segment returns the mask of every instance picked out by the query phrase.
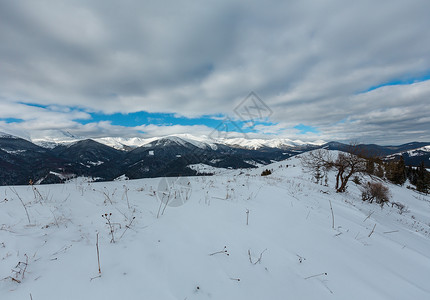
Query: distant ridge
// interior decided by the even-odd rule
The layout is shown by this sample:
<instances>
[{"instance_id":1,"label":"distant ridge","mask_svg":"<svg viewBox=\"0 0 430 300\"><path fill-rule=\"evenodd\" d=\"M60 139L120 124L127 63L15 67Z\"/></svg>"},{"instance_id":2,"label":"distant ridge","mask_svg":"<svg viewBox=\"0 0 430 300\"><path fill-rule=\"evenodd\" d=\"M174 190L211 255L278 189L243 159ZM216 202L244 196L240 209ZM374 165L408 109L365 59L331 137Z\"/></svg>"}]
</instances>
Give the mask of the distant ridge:
<instances>
[{"instance_id":1,"label":"distant ridge","mask_svg":"<svg viewBox=\"0 0 430 300\"><path fill-rule=\"evenodd\" d=\"M89 177L101 181L109 181L122 176L132 179L169 176L189 176L196 175L197 171L191 166L197 164L203 164L213 168L235 169L240 168L253 168L279 161L304 152L320 148L331 150L348 151L348 145L338 142L320 143L306 143L284 139L260 140L226 139L212 140L206 137L194 137L190 135L181 136L177 135L151 139L130 138L76 139L72 136L65 142L60 143L44 141L39 139L37 144L9 134L2 134L0 136L0 185L12 185L27 184L31 180L38 183L59 183L70 177L79 176ZM379 156L386 159L396 159L402 156L407 165L417 165L424 160L426 166L430 168L430 143L414 142L396 146L381 146L373 144L364 144L358 145L367 153Z\"/></svg>"}]
</instances>

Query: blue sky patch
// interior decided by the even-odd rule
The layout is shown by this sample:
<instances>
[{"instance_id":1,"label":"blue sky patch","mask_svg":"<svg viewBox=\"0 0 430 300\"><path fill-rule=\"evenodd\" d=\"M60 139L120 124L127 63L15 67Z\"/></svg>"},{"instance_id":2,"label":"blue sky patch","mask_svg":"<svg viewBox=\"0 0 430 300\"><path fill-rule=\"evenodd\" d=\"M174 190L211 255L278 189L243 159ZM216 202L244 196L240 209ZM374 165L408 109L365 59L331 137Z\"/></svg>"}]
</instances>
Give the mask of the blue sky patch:
<instances>
[{"instance_id":1,"label":"blue sky patch","mask_svg":"<svg viewBox=\"0 0 430 300\"><path fill-rule=\"evenodd\" d=\"M13 118L0 118L0 121L3 121L9 124L10 123L20 123L24 121L23 119Z\"/></svg>"},{"instance_id":2,"label":"blue sky patch","mask_svg":"<svg viewBox=\"0 0 430 300\"><path fill-rule=\"evenodd\" d=\"M388 82L373 86L366 90L360 93L366 93L377 89L383 87L388 86L403 85L407 85L425 81L430 80L430 71L428 71L428 72L421 76L415 77L406 77L402 79L395 79Z\"/></svg>"},{"instance_id":3,"label":"blue sky patch","mask_svg":"<svg viewBox=\"0 0 430 300\"><path fill-rule=\"evenodd\" d=\"M177 125L186 126L203 125L215 129L223 131L223 128L228 128L229 131L248 133L257 131L252 128L248 127L246 123L240 120L235 120L234 122L235 126L220 126L224 123L233 121L222 115L208 115L195 118L180 117L170 113L151 113L143 111L139 112L129 113L128 114L116 113L112 114L94 113L89 112L91 118L87 119L75 119L75 121L84 125L90 123L96 122L109 121L113 125L128 127L134 127L144 125L170 126ZM272 125L272 123L260 121L261 122L255 122L254 125Z\"/></svg>"},{"instance_id":4,"label":"blue sky patch","mask_svg":"<svg viewBox=\"0 0 430 300\"><path fill-rule=\"evenodd\" d=\"M293 127L301 132L298 133L300 134L315 133L319 133L319 131L316 127L304 125L305 124L299 124Z\"/></svg>"}]
</instances>

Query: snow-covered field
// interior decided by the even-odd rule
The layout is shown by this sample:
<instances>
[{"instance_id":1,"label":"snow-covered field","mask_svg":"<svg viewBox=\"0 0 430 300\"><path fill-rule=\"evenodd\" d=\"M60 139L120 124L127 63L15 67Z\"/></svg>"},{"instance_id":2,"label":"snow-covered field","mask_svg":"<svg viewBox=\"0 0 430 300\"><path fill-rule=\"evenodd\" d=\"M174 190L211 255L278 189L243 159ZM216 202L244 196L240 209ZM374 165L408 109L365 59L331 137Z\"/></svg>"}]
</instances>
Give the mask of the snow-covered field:
<instances>
[{"instance_id":1,"label":"snow-covered field","mask_svg":"<svg viewBox=\"0 0 430 300\"><path fill-rule=\"evenodd\" d=\"M360 189L352 181L346 194L335 194L333 187L334 173L330 174L329 187L313 184L309 174L302 172L298 158L288 160L253 170L233 170L210 177L195 177L178 180L152 179L93 183L77 180L65 184L40 186L0 187L0 299L44 299L254 299L430 299L430 198L399 186L389 185L394 201L404 203L409 209L401 214L397 208L361 202ZM96 244L97 233L100 257L101 273L99 277ZM270 176L261 177L261 171L267 168L274 170ZM114 230L111 235L106 218L110 218ZM334 226L330 206L330 200L333 208Z\"/></svg>"}]
</instances>

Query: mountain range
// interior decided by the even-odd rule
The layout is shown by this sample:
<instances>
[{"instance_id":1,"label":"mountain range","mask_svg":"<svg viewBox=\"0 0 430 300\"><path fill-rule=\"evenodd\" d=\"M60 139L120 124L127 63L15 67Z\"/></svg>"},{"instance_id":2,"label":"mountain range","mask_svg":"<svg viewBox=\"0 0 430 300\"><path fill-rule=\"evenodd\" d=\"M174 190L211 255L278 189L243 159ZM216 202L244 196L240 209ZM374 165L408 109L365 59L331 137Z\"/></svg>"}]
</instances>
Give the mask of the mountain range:
<instances>
[{"instance_id":1,"label":"mountain range","mask_svg":"<svg viewBox=\"0 0 430 300\"><path fill-rule=\"evenodd\" d=\"M11 135L0 133L0 185L23 185L32 182L41 184L54 183L60 183L74 177L81 176L89 177L96 181L109 181L122 176L132 179L168 176L192 176L198 173L191 165L204 164L212 167L233 169L242 168L252 168L288 158L301 153L319 148L347 151L348 145L339 142L319 143L307 143L285 139L260 140L246 139L223 139L213 140L203 137L195 137L191 135L169 136L165 137L145 139L139 138L116 138L86 139L80 140L75 137L71 137L67 140L46 140L40 139L31 141ZM407 165L417 165L423 161L430 168L430 143L415 142L397 146L382 146L371 144L358 145L368 152L387 159L394 159L402 155Z\"/></svg>"}]
</instances>

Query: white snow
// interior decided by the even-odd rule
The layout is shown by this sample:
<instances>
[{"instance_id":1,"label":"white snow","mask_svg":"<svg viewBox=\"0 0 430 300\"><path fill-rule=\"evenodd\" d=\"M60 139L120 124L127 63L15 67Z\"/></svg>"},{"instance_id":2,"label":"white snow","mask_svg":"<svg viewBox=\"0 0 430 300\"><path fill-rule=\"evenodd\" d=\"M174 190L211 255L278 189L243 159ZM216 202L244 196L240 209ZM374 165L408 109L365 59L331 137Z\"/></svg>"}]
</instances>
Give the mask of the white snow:
<instances>
[{"instance_id":1,"label":"white snow","mask_svg":"<svg viewBox=\"0 0 430 300\"><path fill-rule=\"evenodd\" d=\"M430 152L430 145L426 146L409 151L406 152L410 155L408 156L415 156L422 155L422 152Z\"/></svg>"},{"instance_id":2,"label":"white snow","mask_svg":"<svg viewBox=\"0 0 430 300\"><path fill-rule=\"evenodd\" d=\"M215 167L201 163L197 164L188 165L189 168L193 170L197 171L198 174L224 174L227 172L231 172L230 170L225 168L221 168Z\"/></svg>"},{"instance_id":3,"label":"white snow","mask_svg":"<svg viewBox=\"0 0 430 300\"><path fill-rule=\"evenodd\" d=\"M303 172L297 157L252 170L235 170L209 177L188 177L180 183L192 189L191 195L181 207L166 206L157 199L158 188L163 179L158 178L111 182L92 183L82 178L58 185L36 186L37 192L30 186L0 187L0 296L1 300L18 299L188 299L430 299L429 273L430 267L430 198L405 188L388 184L395 201L406 205L409 211L402 214L395 208L361 202L359 188L353 183L349 184L348 193L338 194L334 192L334 173L330 173L329 187L313 184L309 174ZM99 236L101 274L99 278L96 245L97 232ZM111 243L110 229L103 214L110 214L115 242ZM261 177L261 170L270 168L273 174ZM171 190L170 197L177 197L173 186L167 185ZM334 229L329 200L333 205ZM11 280L16 277L21 283Z\"/></svg>"},{"instance_id":4,"label":"white snow","mask_svg":"<svg viewBox=\"0 0 430 300\"><path fill-rule=\"evenodd\" d=\"M103 161L91 162L93 161L89 161L86 163L93 165L94 166L98 166L104 163Z\"/></svg>"},{"instance_id":5,"label":"white snow","mask_svg":"<svg viewBox=\"0 0 430 300\"><path fill-rule=\"evenodd\" d=\"M19 154L24 153L28 150L10 150L2 148L0 148L0 150L4 151L10 154Z\"/></svg>"},{"instance_id":6,"label":"white snow","mask_svg":"<svg viewBox=\"0 0 430 300\"><path fill-rule=\"evenodd\" d=\"M130 179L124 174L114 179L114 181L125 181Z\"/></svg>"}]
</instances>

